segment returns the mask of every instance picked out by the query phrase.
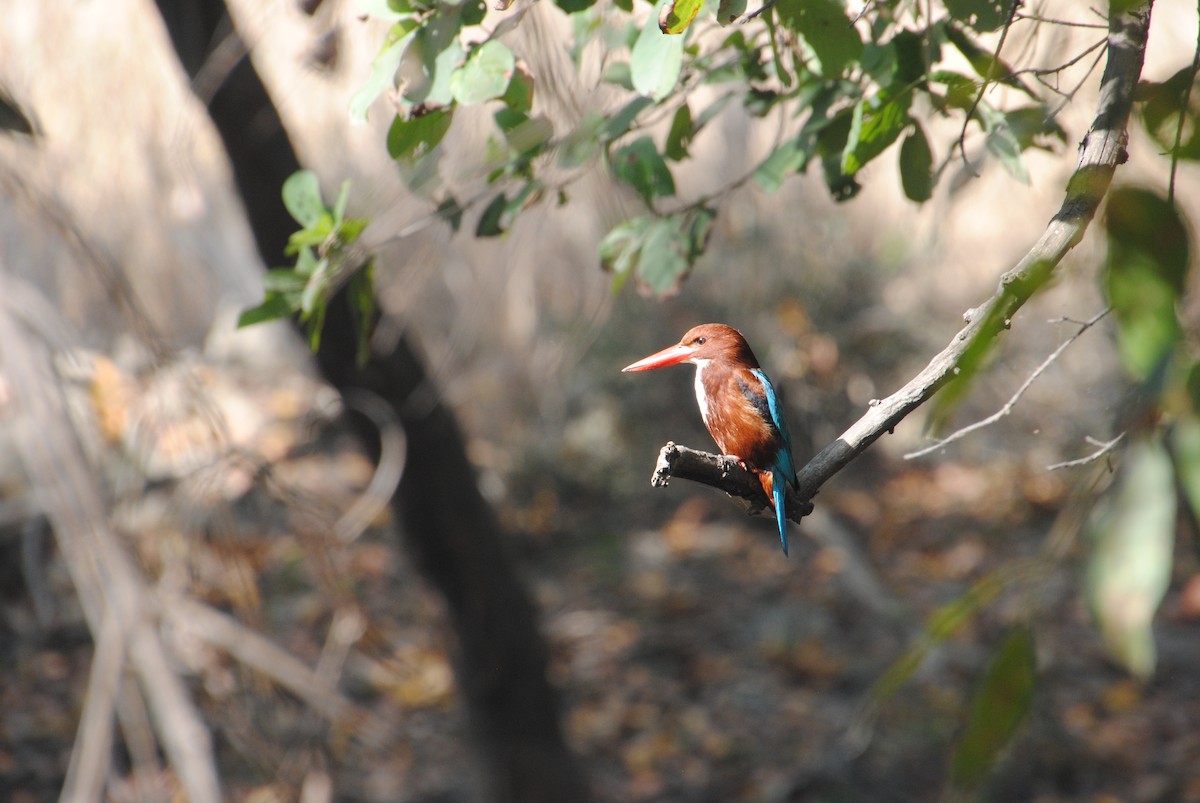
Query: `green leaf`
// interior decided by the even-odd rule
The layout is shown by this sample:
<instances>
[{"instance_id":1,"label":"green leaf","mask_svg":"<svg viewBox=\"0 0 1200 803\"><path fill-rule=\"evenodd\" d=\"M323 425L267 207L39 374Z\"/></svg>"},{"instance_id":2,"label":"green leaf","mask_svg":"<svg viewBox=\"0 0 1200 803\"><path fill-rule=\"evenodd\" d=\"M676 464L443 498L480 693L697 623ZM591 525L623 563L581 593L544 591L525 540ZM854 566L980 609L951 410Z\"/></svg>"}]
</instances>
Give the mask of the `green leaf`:
<instances>
[{"instance_id":1,"label":"green leaf","mask_svg":"<svg viewBox=\"0 0 1200 803\"><path fill-rule=\"evenodd\" d=\"M900 169L902 185L906 197L919 203L929 200L934 183L932 152L925 133L920 123L915 123L914 130L905 137L900 150Z\"/></svg>"},{"instance_id":2,"label":"green leaf","mask_svg":"<svg viewBox=\"0 0 1200 803\"><path fill-rule=\"evenodd\" d=\"M532 118L526 118L519 121L511 119L507 122L516 122L510 126L501 125L508 146L512 154L523 159L529 159L541 152L544 147L553 137L553 128L551 124L546 118L540 116ZM496 119L499 125L499 112Z\"/></svg>"},{"instance_id":3,"label":"green leaf","mask_svg":"<svg viewBox=\"0 0 1200 803\"><path fill-rule=\"evenodd\" d=\"M501 235L504 230L501 224L501 218L507 203L507 199L504 193L500 192L492 199L482 213L478 222L475 233L477 237L489 237Z\"/></svg>"},{"instance_id":4,"label":"green leaf","mask_svg":"<svg viewBox=\"0 0 1200 803\"><path fill-rule=\"evenodd\" d=\"M334 228L333 217L327 212L322 212L316 222L306 228L295 231L289 237L289 241L285 253L289 255L299 253L305 248L318 247L324 245L333 233Z\"/></svg>"},{"instance_id":5,"label":"green leaf","mask_svg":"<svg viewBox=\"0 0 1200 803\"><path fill-rule=\"evenodd\" d=\"M720 25L726 26L732 23L745 13L746 13L748 6L747 0L719 0L718 8L716 17Z\"/></svg>"},{"instance_id":6,"label":"green leaf","mask_svg":"<svg viewBox=\"0 0 1200 803\"><path fill-rule=\"evenodd\" d=\"M297 259L294 272L306 280L316 270L317 264L317 258L312 247L304 246L298 249L297 254Z\"/></svg>"},{"instance_id":7,"label":"green leaf","mask_svg":"<svg viewBox=\"0 0 1200 803\"><path fill-rule=\"evenodd\" d=\"M881 704L896 694L921 666L931 651L954 635L981 610L995 599L1004 588L1008 579L1004 571L999 570L986 575L974 584L966 593L944 605L933 613L926 623L924 637L911 646L884 671L871 687L869 695L874 704Z\"/></svg>"},{"instance_id":8,"label":"green leaf","mask_svg":"<svg viewBox=\"0 0 1200 803\"><path fill-rule=\"evenodd\" d=\"M303 317L311 316L319 307L323 308L330 288L331 270L330 272L331 261L327 258L320 258L317 263L316 268L308 279L302 294L300 308Z\"/></svg>"},{"instance_id":9,"label":"green leaf","mask_svg":"<svg viewBox=\"0 0 1200 803\"><path fill-rule=\"evenodd\" d=\"M1145 680L1153 673L1156 659L1152 620L1170 582L1176 512L1175 484L1171 460L1161 442L1153 437L1145 437L1131 444L1121 467L1115 492L1105 514L1091 533L1085 585L1090 605L1106 644L1115 657L1137 678Z\"/></svg>"},{"instance_id":10,"label":"green leaf","mask_svg":"<svg viewBox=\"0 0 1200 803\"><path fill-rule=\"evenodd\" d=\"M267 292L262 303L241 313L237 324L239 328L288 317L298 308L291 298L279 293Z\"/></svg>"},{"instance_id":11,"label":"green leaf","mask_svg":"<svg viewBox=\"0 0 1200 803\"><path fill-rule=\"evenodd\" d=\"M891 40L889 49L894 53L894 82L901 86L914 85L923 85L928 68L927 42L923 36L914 31L900 30Z\"/></svg>"},{"instance_id":12,"label":"green leaf","mask_svg":"<svg viewBox=\"0 0 1200 803\"><path fill-rule=\"evenodd\" d=\"M1177 208L1170 202L1149 190L1123 187L1111 191L1104 219L1108 243L1108 254L1104 271L1105 290L1117 318L1118 348L1126 367L1134 376L1148 378L1168 356L1183 335L1176 309L1186 283L1190 258L1187 226Z\"/></svg>"},{"instance_id":13,"label":"green leaf","mask_svg":"<svg viewBox=\"0 0 1200 803\"><path fill-rule=\"evenodd\" d=\"M366 218L347 218L338 226L337 230L338 240L341 245L347 245L356 241L363 230L370 221Z\"/></svg>"},{"instance_id":14,"label":"green leaf","mask_svg":"<svg viewBox=\"0 0 1200 803\"><path fill-rule=\"evenodd\" d=\"M348 202L349 193L351 184L350 180L345 180L342 185L333 209L331 210L335 225L339 225L343 223Z\"/></svg>"},{"instance_id":15,"label":"green leaf","mask_svg":"<svg viewBox=\"0 0 1200 803\"><path fill-rule=\"evenodd\" d=\"M971 790L984 779L1025 718L1032 704L1036 685L1036 662L1033 636L1027 626L1019 626L1010 631L994 652L982 679L972 698L968 720L956 747L951 769L951 782L960 790Z\"/></svg>"},{"instance_id":16,"label":"green leaf","mask_svg":"<svg viewBox=\"0 0 1200 803\"><path fill-rule=\"evenodd\" d=\"M1007 21L1013 0L945 0L946 9L955 20L979 32L986 32L998 29Z\"/></svg>"},{"instance_id":17,"label":"green leaf","mask_svg":"<svg viewBox=\"0 0 1200 803\"><path fill-rule=\"evenodd\" d=\"M1030 183L1028 172L1021 157L1023 147L1001 112L996 111L991 115L984 115L985 122L987 133L984 145L990 154L999 160L1001 164L1011 176L1026 185ZM979 110L983 113L983 103Z\"/></svg>"},{"instance_id":18,"label":"green leaf","mask_svg":"<svg viewBox=\"0 0 1200 803\"><path fill-rule=\"evenodd\" d=\"M780 144L755 170L754 179L766 192L773 193L779 188L784 180L793 173L803 169L807 163L809 154L801 145L799 137L793 137Z\"/></svg>"},{"instance_id":19,"label":"green leaf","mask_svg":"<svg viewBox=\"0 0 1200 803\"><path fill-rule=\"evenodd\" d=\"M404 162L414 162L429 153L440 143L450 126L453 116L452 109L437 109L419 116L405 119L398 115L389 130L387 137L387 149L392 158Z\"/></svg>"},{"instance_id":20,"label":"green leaf","mask_svg":"<svg viewBox=\"0 0 1200 803\"><path fill-rule=\"evenodd\" d=\"M471 52L465 64L450 75L450 88L455 100L464 105L478 104L501 96L507 89L515 67L515 58L511 50L499 40L490 40Z\"/></svg>"},{"instance_id":21,"label":"green leaf","mask_svg":"<svg viewBox=\"0 0 1200 803\"><path fill-rule=\"evenodd\" d=\"M623 222L614 227L601 241L598 251L602 269L614 273L617 286L632 275L637 266L645 236L655 222L654 218L647 216L639 216Z\"/></svg>"},{"instance_id":22,"label":"green leaf","mask_svg":"<svg viewBox=\"0 0 1200 803\"><path fill-rule=\"evenodd\" d=\"M444 199L440 201L435 211L436 215L446 221L451 227L452 231L457 232L461 224L463 210L456 198L451 195L447 195Z\"/></svg>"},{"instance_id":23,"label":"green leaf","mask_svg":"<svg viewBox=\"0 0 1200 803\"><path fill-rule=\"evenodd\" d=\"M351 275L347 288L347 297L356 318L357 344L356 359L359 369L365 365L370 355L369 343L376 314L376 297L374 281L374 260L370 259Z\"/></svg>"},{"instance_id":24,"label":"green leaf","mask_svg":"<svg viewBox=\"0 0 1200 803\"><path fill-rule=\"evenodd\" d=\"M388 21L395 21L408 16L419 10L419 7L405 0L358 0L357 5L359 13L372 18Z\"/></svg>"},{"instance_id":25,"label":"green leaf","mask_svg":"<svg viewBox=\"0 0 1200 803\"><path fill-rule=\"evenodd\" d=\"M837 0L779 0L775 7L781 24L802 36L819 60L819 73L826 78L835 78L843 74L851 64L859 60L863 52L863 44L857 31L846 16L844 6Z\"/></svg>"},{"instance_id":26,"label":"green leaf","mask_svg":"<svg viewBox=\"0 0 1200 803\"><path fill-rule=\"evenodd\" d=\"M619 86L631 92L635 91L632 80L632 75L629 63L625 62L615 61L606 65L601 79L607 83Z\"/></svg>"},{"instance_id":27,"label":"green leaf","mask_svg":"<svg viewBox=\"0 0 1200 803\"><path fill-rule=\"evenodd\" d=\"M847 176L852 176L891 145L910 124L908 110L912 97L911 91L904 91L894 96L889 89L883 89L873 98L862 100L855 106L848 138L842 156L841 170Z\"/></svg>"},{"instance_id":28,"label":"green leaf","mask_svg":"<svg viewBox=\"0 0 1200 803\"><path fill-rule=\"evenodd\" d=\"M659 30L656 16L651 16L646 22L632 49L630 65L632 81L635 91L656 101L663 99L674 90L682 69L684 38L666 35Z\"/></svg>"},{"instance_id":29,"label":"green leaf","mask_svg":"<svg viewBox=\"0 0 1200 803\"><path fill-rule=\"evenodd\" d=\"M642 137L615 151L611 156L611 162L615 175L621 180L633 187L650 206L656 197L675 195L675 187L672 175L663 158L649 137Z\"/></svg>"},{"instance_id":30,"label":"green leaf","mask_svg":"<svg viewBox=\"0 0 1200 803\"><path fill-rule=\"evenodd\" d=\"M716 209L704 207L699 207L680 215L680 229L683 235L685 244L685 255L689 264L693 264L706 250L716 219Z\"/></svg>"},{"instance_id":31,"label":"green leaf","mask_svg":"<svg viewBox=\"0 0 1200 803\"><path fill-rule=\"evenodd\" d=\"M555 4L566 13L573 14L586 10L594 5L597 0L555 0Z\"/></svg>"},{"instance_id":32,"label":"green leaf","mask_svg":"<svg viewBox=\"0 0 1200 803\"><path fill-rule=\"evenodd\" d=\"M305 322L308 335L310 351L314 353L319 352L321 336L327 308L326 303L321 303L311 314L303 318Z\"/></svg>"},{"instance_id":33,"label":"green leaf","mask_svg":"<svg viewBox=\"0 0 1200 803\"><path fill-rule=\"evenodd\" d=\"M936 70L929 75L932 82L945 85L947 94L940 100L951 107L966 111L971 108L979 88L979 82L959 73L948 70Z\"/></svg>"},{"instance_id":34,"label":"green leaf","mask_svg":"<svg viewBox=\"0 0 1200 803\"><path fill-rule=\"evenodd\" d=\"M699 208L664 218L640 216L621 223L603 239L599 251L602 267L614 274L614 290L618 289L631 276L635 277L640 291L660 298L677 291L681 282L704 250L715 219L715 212L707 208Z\"/></svg>"},{"instance_id":35,"label":"green leaf","mask_svg":"<svg viewBox=\"0 0 1200 803\"><path fill-rule=\"evenodd\" d=\"M1002 83L1019 90L1036 100L1038 95L1017 75L1012 67L1001 59L997 59L992 52L983 48L972 39L963 28L954 24L945 24L943 28L945 36L968 61L979 76L989 81Z\"/></svg>"},{"instance_id":36,"label":"green leaf","mask_svg":"<svg viewBox=\"0 0 1200 803\"><path fill-rule=\"evenodd\" d=\"M691 241L680 229L679 220L668 218L656 220L647 233L643 243L636 273L640 289L657 298L675 294L691 266L691 262L686 255Z\"/></svg>"},{"instance_id":37,"label":"green leaf","mask_svg":"<svg viewBox=\"0 0 1200 803\"><path fill-rule=\"evenodd\" d=\"M682 34L690 25L704 4L704 0L666 0L659 17L659 27L664 34L674 35Z\"/></svg>"},{"instance_id":38,"label":"green leaf","mask_svg":"<svg viewBox=\"0 0 1200 803\"><path fill-rule=\"evenodd\" d=\"M319 182L315 174L309 170L301 170L292 174L285 181L282 188L282 197L285 207L294 219L304 227L309 228L317 224L328 212L321 198Z\"/></svg>"},{"instance_id":39,"label":"green leaf","mask_svg":"<svg viewBox=\"0 0 1200 803\"><path fill-rule=\"evenodd\" d=\"M605 123L604 118L594 110L584 114L583 118L576 127L563 138L558 149L558 159L561 167L571 169L581 166L597 156L600 150L600 129Z\"/></svg>"},{"instance_id":40,"label":"green leaf","mask_svg":"<svg viewBox=\"0 0 1200 803\"><path fill-rule=\"evenodd\" d=\"M1194 77L1190 65L1178 71L1163 83L1145 82L1138 89L1140 116L1145 129L1164 152L1172 153L1181 159L1200 160L1200 88L1193 86ZM1176 152L1175 136L1179 128L1181 112L1184 117L1181 140Z\"/></svg>"},{"instance_id":41,"label":"green leaf","mask_svg":"<svg viewBox=\"0 0 1200 803\"><path fill-rule=\"evenodd\" d=\"M483 0L468 0L465 2L461 3L462 13L461 19L464 26L473 26L478 25L483 21L486 16L487 8Z\"/></svg>"},{"instance_id":42,"label":"green leaf","mask_svg":"<svg viewBox=\"0 0 1200 803\"><path fill-rule=\"evenodd\" d=\"M465 55L459 39L462 20L460 7L452 5L439 5L437 13L417 30L411 49L419 59L421 67L421 76L405 84L404 98L412 104L421 104L427 107L449 106L455 97L450 85L450 78L458 68Z\"/></svg>"},{"instance_id":43,"label":"green leaf","mask_svg":"<svg viewBox=\"0 0 1200 803\"><path fill-rule=\"evenodd\" d=\"M531 75L518 65L514 70L507 89L502 99L508 108L515 112L527 114L531 112L534 92L534 81Z\"/></svg>"},{"instance_id":44,"label":"green leaf","mask_svg":"<svg viewBox=\"0 0 1200 803\"><path fill-rule=\"evenodd\" d=\"M652 105L652 101L645 97L635 97L628 102L619 110L607 118L599 128L598 135L605 142L615 140L627 133L640 113L646 108Z\"/></svg>"},{"instance_id":45,"label":"green leaf","mask_svg":"<svg viewBox=\"0 0 1200 803\"><path fill-rule=\"evenodd\" d=\"M1054 139L1062 143L1067 141L1066 131L1050 116L1046 106L1039 104L1007 110L1005 114L1006 121L1022 151L1031 147L1050 149L1054 146L1049 140Z\"/></svg>"},{"instance_id":46,"label":"green leaf","mask_svg":"<svg viewBox=\"0 0 1200 803\"><path fill-rule=\"evenodd\" d=\"M404 18L396 22L389 31L382 48L373 60L370 73L367 79L351 98L349 105L349 112L353 121L366 122L369 108L384 90L394 86L395 76L407 47L419 25L415 18Z\"/></svg>"},{"instance_id":47,"label":"green leaf","mask_svg":"<svg viewBox=\"0 0 1200 803\"><path fill-rule=\"evenodd\" d=\"M827 185L833 198L840 203L855 197L862 187L852 176L846 175L842 169L843 158L849 139L852 124L853 114L852 110L843 110L831 118L815 121L815 132L816 150L822 157L821 163ZM812 136L814 132L806 122L800 133L801 137Z\"/></svg>"},{"instance_id":48,"label":"green leaf","mask_svg":"<svg viewBox=\"0 0 1200 803\"><path fill-rule=\"evenodd\" d=\"M24 134L31 137L40 132L35 124L17 102L7 94L4 90L0 87L0 132Z\"/></svg>"},{"instance_id":49,"label":"green leaf","mask_svg":"<svg viewBox=\"0 0 1200 803\"><path fill-rule=\"evenodd\" d=\"M283 294L303 291L306 284L306 275L291 269L273 269L266 272L263 281L263 288L268 294L272 293Z\"/></svg>"},{"instance_id":50,"label":"green leaf","mask_svg":"<svg viewBox=\"0 0 1200 803\"><path fill-rule=\"evenodd\" d=\"M688 147L694 135L694 127L689 105L685 102L675 112L664 146L664 156L668 159L674 161L681 161L689 156Z\"/></svg>"}]
</instances>

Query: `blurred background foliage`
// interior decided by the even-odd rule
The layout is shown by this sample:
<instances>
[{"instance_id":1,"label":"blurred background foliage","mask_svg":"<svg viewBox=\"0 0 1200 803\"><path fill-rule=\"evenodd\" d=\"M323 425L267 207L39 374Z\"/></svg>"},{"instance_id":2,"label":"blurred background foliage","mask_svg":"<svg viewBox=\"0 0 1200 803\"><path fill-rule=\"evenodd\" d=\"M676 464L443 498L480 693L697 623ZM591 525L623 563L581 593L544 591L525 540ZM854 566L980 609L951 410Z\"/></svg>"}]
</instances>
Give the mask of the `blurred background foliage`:
<instances>
[{"instance_id":1,"label":"blurred background foliage","mask_svg":"<svg viewBox=\"0 0 1200 803\"><path fill-rule=\"evenodd\" d=\"M560 1L489 9L481 2L232 3L226 29L240 33L307 171L279 189L300 231L266 277L266 302L239 280L244 323L299 313L317 338L326 303L347 283L363 320L382 309L375 345L415 332L434 383L462 421L480 486L504 524L550 641L549 676L563 694L566 732L601 800L1200 799L1197 673L1200 615L1200 370L1196 369L1195 221L1199 219L1195 7L1158 2L1128 151L1101 221L983 358L984 368L938 419L938 435L986 418L1004 405L1056 347L1108 306L1113 311L1073 342L1001 420L926 457L905 459L930 441L922 414L903 424L821 490L806 549L780 559L767 520L750 520L707 488L646 486L656 450L666 439L708 449L686 370L632 383L618 368L707 319L739 326L784 394L801 463L923 366L1036 239L1057 207L1094 109L1106 20L1085 5L1038 7L998 2L721 4ZM372 540L339 549L330 572L356 589L401 671L350 670L345 684L395 722L400 746L377 754L339 753L338 798L429 800L485 797L449 671L455 648L438 605L399 555ZM87 660L53 641L14 656L5 704L24 712L4 734L5 790L35 800L64 762L44 757L70 744L75 703L43 703L22 691L56 681L79 697ZM235 521L271 521L274 545L254 548L252 594L235 586L211 595L263 597L264 626L314 656L331 591L309 562L313 542L281 512L240 505ZM251 762L275 724L238 720L222 765L235 798L289 799L298 749L289 738ZM54 152L57 95L21 99L35 78L5 59L7 138L44 136L40 146L6 141L8 176L19 176L28 147ZM290 470L318 478L307 493L344 506L365 468L353 448L330 434L316 461ZM153 194L130 180L137 204L118 219L110 250L135 265ZM55 300L108 353L122 326L87 328L101 302L80 292ZM132 48L120 14L146 20L154 7L129 1L97 22L109 46ZM235 682L228 668L204 673L216 721ZM195 344L197 325L163 312L158 337ZM208 133L203 122L179 116L164 143ZM203 200L230 192L219 163L195 168L222 189L194 191ZM267 350L283 371L303 371L294 352ZM200 99L215 57L188 73ZM165 297L201 295L167 273ZM131 76L108 96L150 90ZM71 73L55 53L32 63ZM131 128L154 142L154 116ZM177 229L190 197L173 195Z\"/></svg>"}]
</instances>

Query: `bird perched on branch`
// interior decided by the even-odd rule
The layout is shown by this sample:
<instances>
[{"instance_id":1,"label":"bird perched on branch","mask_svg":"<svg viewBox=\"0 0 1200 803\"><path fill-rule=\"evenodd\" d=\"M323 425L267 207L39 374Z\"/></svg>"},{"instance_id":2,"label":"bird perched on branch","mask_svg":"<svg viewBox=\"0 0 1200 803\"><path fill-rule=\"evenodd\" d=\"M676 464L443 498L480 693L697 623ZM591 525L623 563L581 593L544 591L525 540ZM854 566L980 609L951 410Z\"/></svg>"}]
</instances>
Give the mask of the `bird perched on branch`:
<instances>
[{"instance_id":1,"label":"bird perched on branch","mask_svg":"<svg viewBox=\"0 0 1200 803\"><path fill-rule=\"evenodd\" d=\"M789 430L776 392L741 333L730 326L710 323L697 326L688 331L679 343L629 365L623 372L637 372L689 362L697 367L695 382L696 397L704 423L721 452L757 476L768 499L775 510L783 553L788 553L786 526L786 488L797 484Z\"/></svg>"}]
</instances>

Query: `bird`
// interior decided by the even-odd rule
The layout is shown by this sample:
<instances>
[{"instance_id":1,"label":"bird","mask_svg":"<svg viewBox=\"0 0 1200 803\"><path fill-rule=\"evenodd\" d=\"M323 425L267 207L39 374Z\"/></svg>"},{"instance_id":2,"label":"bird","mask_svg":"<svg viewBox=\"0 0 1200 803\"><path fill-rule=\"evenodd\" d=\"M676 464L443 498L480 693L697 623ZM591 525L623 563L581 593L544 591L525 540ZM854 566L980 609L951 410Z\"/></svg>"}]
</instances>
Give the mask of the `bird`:
<instances>
[{"instance_id":1,"label":"bird","mask_svg":"<svg viewBox=\"0 0 1200 803\"><path fill-rule=\"evenodd\" d=\"M685 363L696 365L695 392L704 424L723 455L736 461L757 477L775 512L783 554L789 553L786 526L786 489L798 487L790 433L777 392L758 362L744 336L735 328L718 322L694 326L675 344L625 367L622 372L638 372Z\"/></svg>"}]
</instances>

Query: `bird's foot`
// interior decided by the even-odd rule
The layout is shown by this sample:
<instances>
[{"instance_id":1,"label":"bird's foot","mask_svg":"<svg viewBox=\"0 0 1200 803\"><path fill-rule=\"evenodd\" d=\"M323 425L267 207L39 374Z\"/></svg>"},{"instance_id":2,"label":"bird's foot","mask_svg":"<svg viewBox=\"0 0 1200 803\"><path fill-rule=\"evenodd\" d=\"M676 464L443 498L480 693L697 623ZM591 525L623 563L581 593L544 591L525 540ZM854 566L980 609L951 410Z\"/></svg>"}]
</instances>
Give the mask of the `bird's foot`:
<instances>
[{"instance_id":1,"label":"bird's foot","mask_svg":"<svg viewBox=\"0 0 1200 803\"><path fill-rule=\"evenodd\" d=\"M727 477L731 470L732 466L737 465L743 469L748 470L746 465L741 458L733 455L726 455L722 454L719 458L719 462L723 477Z\"/></svg>"}]
</instances>

